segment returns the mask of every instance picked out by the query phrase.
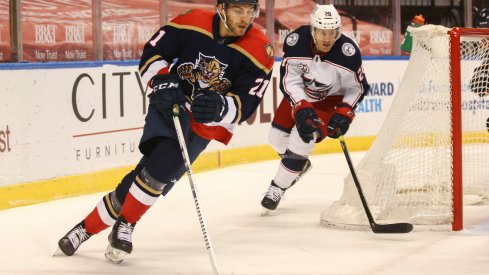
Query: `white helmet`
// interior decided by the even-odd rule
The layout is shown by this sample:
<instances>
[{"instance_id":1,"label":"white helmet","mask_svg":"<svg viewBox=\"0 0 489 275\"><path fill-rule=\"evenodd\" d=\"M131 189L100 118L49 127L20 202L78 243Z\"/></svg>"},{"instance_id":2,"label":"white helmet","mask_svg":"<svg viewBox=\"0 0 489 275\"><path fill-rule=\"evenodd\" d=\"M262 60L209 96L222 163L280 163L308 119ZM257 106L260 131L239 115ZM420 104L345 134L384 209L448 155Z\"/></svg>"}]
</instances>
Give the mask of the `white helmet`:
<instances>
[{"instance_id":1,"label":"white helmet","mask_svg":"<svg viewBox=\"0 0 489 275\"><path fill-rule=\"evenodd\" d=\"M340 38L341 32L341 18L338 12L332 4L325 5L321 5L317 4L313 10L311 14L311 33L314 38L314 28L330 30L337 30L337 34L336 39Z\"/></svg>"}]
</instances>

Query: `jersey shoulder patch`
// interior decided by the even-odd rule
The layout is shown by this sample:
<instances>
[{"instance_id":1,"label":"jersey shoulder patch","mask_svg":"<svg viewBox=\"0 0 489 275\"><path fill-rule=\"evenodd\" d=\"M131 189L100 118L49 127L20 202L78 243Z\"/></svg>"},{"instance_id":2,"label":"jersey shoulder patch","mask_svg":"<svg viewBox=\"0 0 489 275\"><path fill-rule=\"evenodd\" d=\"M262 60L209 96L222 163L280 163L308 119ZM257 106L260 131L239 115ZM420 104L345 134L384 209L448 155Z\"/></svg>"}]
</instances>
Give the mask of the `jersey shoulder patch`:
<instances>
[{"instance_id":1,"label":"jersey shoulder patch","mask_svg":"<svg viewBox=\"0 0 489 275\"><path fill-rule=\"evenodd\" d=\"M286 39L285 43L289 46L291 47L296 45L299 40L299 34L295 32L291 33L286 37Z\"/></svg>"},{"instance_id":2,"label":"jersey shoulder patch","mask_svg":"<svg viewBox=\"0 0 489 275\"><path fill-rule=\"evenodd\" d=\"M349 42L344 42L342 46L342 51L344 55L349 56L353 56L356 52L356 50L354 46Z\"/></svg>"},{"instance_id":3,"label":"jersey shoulder patch","mask_svg":"<svg viewBox=\"0 0 489 275\"><path fill-rule=\"evenodd\" d=\"M344 34L342 34L336 43L341 44L341 48L342 52L345 56L352 56L356 54L357 52L360 53L360 50L357 44L353 39L348 36Z\"/></svg>"},{"instance_id":4,"label":"jersey shoulder patch","mask_svg":"<svg viewBox=\"0 0 489 275\"><path fill-rule=\"evenodd\" d=\"M283 49L285 57L291 56L296 57L312 57L312 38L309 25L304 25L294 30L287 35L284 42Z\"/></svg>"},{"instance_id":5,"label":"jersey shoulder patch","mask_svg":"<svg viewBox=\"0 0 489 275\"><path fill-rule=\"evenodd\" d=\"M262 31L255 27L252 27L244 36L235 43L228 46L234 48L242 53L246 56L257 66L268 74L271 70L273 66L274 60L274 49L272 45L269 40Z\"/></svg>"},{"instance_id":6,"label":"jersey shoulder patch","mask_svg":"<svg viewBox=\"0 0 489 275\"><path fill-rule=\"evenodd\" d=\"M340 38L335 42L335 44L331 50L331 54L329 55L328 59L334 63L347 68L351 70L356 71L360 67L362 62L361 59L361 54L360 50L355 42L350 38L346 35L342 34Z\"/></svg>"},{"instance_id":7,"label":"jersey shoulder patch","mask_svg":"<svg viewBox=\"0 0 489 275\"><path fill-rule=\"evenodd\" d=\"M189 10L185 11L180 14L167 24L177 28L194 30L202 32L212 33L212 20L215 13L211 11L206 10L194 9Z\"/></svg>"}]
</instances>

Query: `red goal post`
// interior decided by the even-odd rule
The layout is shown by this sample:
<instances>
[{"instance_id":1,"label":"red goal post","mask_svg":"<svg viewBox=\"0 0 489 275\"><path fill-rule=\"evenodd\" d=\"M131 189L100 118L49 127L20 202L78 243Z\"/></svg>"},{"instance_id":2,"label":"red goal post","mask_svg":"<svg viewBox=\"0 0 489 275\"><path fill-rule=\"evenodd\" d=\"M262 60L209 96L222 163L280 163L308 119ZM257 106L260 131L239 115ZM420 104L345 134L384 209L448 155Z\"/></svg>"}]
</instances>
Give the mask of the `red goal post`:
<instances>
[{"instance_id":1,"label":"red goal post","mask_svg":"<svg viewBox=\"0 0 489 275\"><path fill-rule=\"evenodd\" d=\"M379 223L408 222L414 224L414 228L459 230L463 228L463 203L480 203L489 201L489 29L461 28L448 29L442 26L427 25L413 30L413 50L405 73L382 127L370 149L356 167L357 175L375 219ZM322 225L346 228L367 228L368 224L350 175L345 180L343 195L321 214Z\"/></svg>"},{"instance_id":2,"label":"red goal post","mask_svg":"<svg viewBox=\"0 0 489 275\"><path fill-rule=\"evenodd\" d=\"M452 114L453 132L452 140L453 160L453 213L452 230L457 231L463 229L463 188L462 175L463 171L462 166L462 115L461 108L453 108ZM461 61L461 39L465 36L480 36L489 39L489 29L473 28L454 28L447 32L450 36L450 40L451 80L452 93L451 94L452 106L462 106L462 98ZM485 46L489 48L489 44ZM485 59L489 59L487 55Z\"/></svg>"}]
</instances>

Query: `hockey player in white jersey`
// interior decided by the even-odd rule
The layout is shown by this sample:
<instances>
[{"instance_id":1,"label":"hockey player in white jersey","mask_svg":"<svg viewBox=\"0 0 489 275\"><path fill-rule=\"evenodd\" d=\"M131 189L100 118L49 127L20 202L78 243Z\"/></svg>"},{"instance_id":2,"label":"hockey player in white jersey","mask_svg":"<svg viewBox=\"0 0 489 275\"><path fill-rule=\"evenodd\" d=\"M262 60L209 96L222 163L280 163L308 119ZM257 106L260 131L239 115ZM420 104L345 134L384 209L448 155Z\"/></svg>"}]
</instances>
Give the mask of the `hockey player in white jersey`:
<instances>
[{"instance_id":1,"label":"hockey player in white jersey","mask_svg":"<svg viewBox=\"0 0 489 275\"><path fill-rule=\"evenodd\" d=\"M311 25L302 26L290 33L284 41L284 54L280 70L280 88L283 94L284 98L276 111L269 134L269 142L281 157L280 165L261 203L265 209L264 214L271 210L275 210L285 192L289 188L306 172L311 168L309 157L316 143L320 142L327 136L331 138L337 138L347 132L350 124L355 116L354 109L369 89L369 85L363 72L360 50L354 41L341 32L341 17L333 5L316 5L311 14Z\"/></svg>"}]
</instances>

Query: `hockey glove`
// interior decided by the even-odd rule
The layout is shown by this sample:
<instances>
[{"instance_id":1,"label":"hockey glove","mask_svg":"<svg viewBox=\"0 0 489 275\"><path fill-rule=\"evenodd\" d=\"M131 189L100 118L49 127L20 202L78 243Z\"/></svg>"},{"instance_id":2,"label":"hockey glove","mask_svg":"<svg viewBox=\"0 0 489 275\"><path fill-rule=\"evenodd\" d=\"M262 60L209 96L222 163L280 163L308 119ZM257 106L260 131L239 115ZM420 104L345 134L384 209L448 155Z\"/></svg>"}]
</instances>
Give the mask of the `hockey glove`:
<instances>
[{"instance_id":1,"label":"hockey glove","mask_svg":"<svg viewBox=\"0 0 489 275\"><path fill-rule=\"evenodd\" d=\"M321 121L318 117L311 103L305 100L302 100L293 106L293 116L296 121L296 125L299 135L304 142L308 143L315 138L313 133L317 133L319 138L323 138L324 135L320 127Z\"/></svg>"},{"instance_id":2,"label":"hockey glove","mask_svg":"<svg viewBox=\"0 0 489 275\"><path fill-rule=\"evenodd\" d=\"M340 135L337 130L339 129L341 131L341 135L345 135L349 128L349 126L355 116L353 108L348 104L343 102L336 105L335 110L328 124L327 130L329 138L337 139Z\"/></svg>"},{"instance_id":3,"label":"hockey glove","mask_svg":"<svg viewBox=\"0 0 489 275\"><path fill-rule=\"evenodd\" d=\"M198 93L194 97L193 102L191 108L192 113L195 121L199 123L220 122L227 113L228 111L228 104L226 98L218 92L203 91Z\"/></svg>"},{"instance_id":4,"label":"hockey glove","mask_svg":"<svg viewBox=\"0 0 489 275\"><path fill-rule=\"evenodd\" d=\"M180 80L178 76L173 74L163 74L161 75L155 75L151 80L151 86L153 90L152 94L150 96L154 101L160 113L162 113L165 118L171 118L173 114L173 108L174 104L179 105L180 109L180 114L183 114L182 110L185 103L185 98L184 93L180 85Z\"/></svg>"}]
</instances>

